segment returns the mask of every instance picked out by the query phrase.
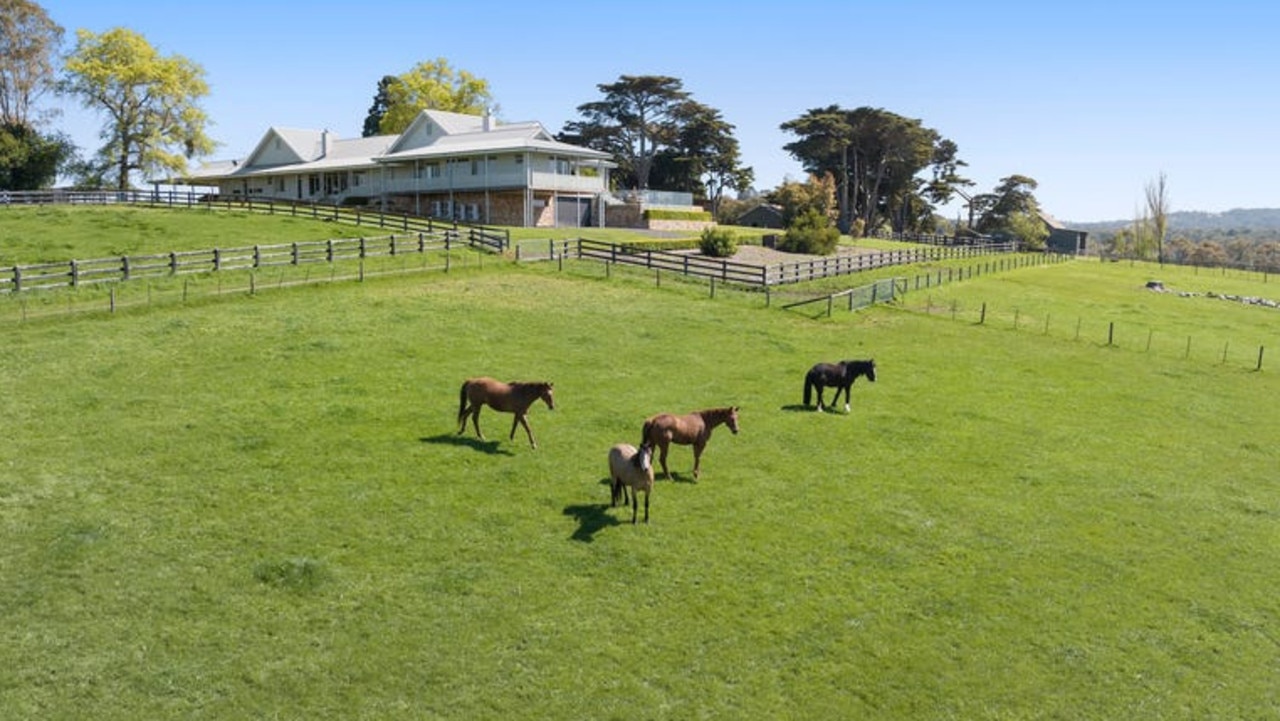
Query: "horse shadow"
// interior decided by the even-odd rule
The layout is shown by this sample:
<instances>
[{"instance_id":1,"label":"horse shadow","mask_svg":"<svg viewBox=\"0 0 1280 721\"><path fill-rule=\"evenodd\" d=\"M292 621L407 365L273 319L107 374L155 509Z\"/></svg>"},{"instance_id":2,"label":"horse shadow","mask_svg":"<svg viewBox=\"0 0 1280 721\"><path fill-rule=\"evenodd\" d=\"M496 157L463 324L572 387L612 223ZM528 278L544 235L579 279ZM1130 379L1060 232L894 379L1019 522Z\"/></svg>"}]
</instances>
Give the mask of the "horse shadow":
<instances>
[{"instance_id":1,"label":"horse shadow","mask_svg":"<svg viewBox=\"0 0 1280 721\"><path fill-rule=\"evenodd\" d=\"M422 437L418 439L423 443L439 444L466 447L492 455L515 455L510 449L500 448L500 440L482 440L468 436L461 436L454 434L439 434L434 436Z\"/></svg>"},{"instance_id":2,"label":"horse shadow","mask_svg":"<svg viewBox=\"0 0 1280 721\"><path fill-rule=\"evenodd\" d=\"M787 412L816 412L816 407L802 404L781 405L780 410Z\"/></svg>"},{"instance_id":3,"label":"horse shadow","mask_svg":"<svg viewBox=\"0 0 1280 721\"><path fill-rule=\"evenodd\" d=\"M622 525L620 521L608 512L610 507L608 504L579 504L564 507L563 515L574 517L578 523L578 527L571 536L572 540L588 543L593 542L595 534L606 527Z\"/></svg>"}]
</instances>

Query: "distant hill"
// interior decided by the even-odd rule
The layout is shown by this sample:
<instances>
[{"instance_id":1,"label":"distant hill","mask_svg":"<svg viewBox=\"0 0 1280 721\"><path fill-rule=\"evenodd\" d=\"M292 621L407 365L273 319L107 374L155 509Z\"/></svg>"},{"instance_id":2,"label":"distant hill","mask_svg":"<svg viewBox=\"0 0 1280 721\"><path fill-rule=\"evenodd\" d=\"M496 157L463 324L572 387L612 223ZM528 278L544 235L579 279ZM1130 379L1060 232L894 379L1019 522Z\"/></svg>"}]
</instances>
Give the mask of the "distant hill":
<instances>
[{"instance_id":1,"label":"distant hill","mask_svg":"<svg viewBox=\"0 0 1280 721\"><path fill-rule=\"evenodd\" d=\"M1260 208L1258 209L1236 209L1214 213L1199 211L1177 211L1169 214L1169 230L1173 232L1201 231L1215 233L1231 231L1240 232L1280 232L1280 208ZM1063 222L1065 226L1072 229L1099 232L1114 231L1133 223L1134 218L1120 220L1089 222Z\"/></svg>"}]
</instances>

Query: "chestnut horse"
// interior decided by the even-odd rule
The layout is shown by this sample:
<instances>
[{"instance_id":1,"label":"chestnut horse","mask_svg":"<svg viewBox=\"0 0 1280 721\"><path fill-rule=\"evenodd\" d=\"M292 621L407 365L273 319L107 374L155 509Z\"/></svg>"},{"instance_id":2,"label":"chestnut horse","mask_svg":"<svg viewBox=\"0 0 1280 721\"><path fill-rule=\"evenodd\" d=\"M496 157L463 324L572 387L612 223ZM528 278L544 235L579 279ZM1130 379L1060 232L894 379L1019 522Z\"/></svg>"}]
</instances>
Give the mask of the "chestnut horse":
<instances>
[{"instance_id":1,"label":"chestnut horse","mask_svg":"<svg viewBox=\"0 0 1280 721\"><path fill-rule=\"evenodd\" d=\"M739 433L738 416L738 406L733 406L697 411L681 416L666 413L655 415L644 421L641 445L647 444L660 450L659 459L666 479L672 478L667 465L669 444L693 445L694 459L693 476L695 480L699 477L700 457L708 442L715 427L725 423L734 434Z\"/></svg>"},{"instance_id":2,"label":"chestnut horse","mask_svg":"<svg viewBox=\"0 0 1280 721\"><path fill-rule=\"evenodd\" d=\"M526 418L529 407L540 398L550 410L554 410L553 384L548 382L518 382L506 383L487 377L468 378L461 386L458 417L459 425L458 436L465 432L468 413L479 439L485 440L478 424L478 417L483 406L487 404L496 411L514 413L515 417L508 440L513 440L517 425L523 425L532 447L537 448L536 442Z\"/></svg>"},{"instance_id":3,"label":"chestnut horse","mask_svg":"<svg viewBox=\"0 0 1280 721\"><path fill-rule=\"evenodd\" d=\"M817 390L817 411L824 411L823 388L829 386L836 388L832 402L834 406L843 391L845 399L845 412L850 413L850 389L855 380L862 375L872 382L876 381L876 369L874 360L845 360L837 363L818 363L809 370L805 378L803 399L805 407L810 404L813 389Z\"/></svg>"}]
</instances>

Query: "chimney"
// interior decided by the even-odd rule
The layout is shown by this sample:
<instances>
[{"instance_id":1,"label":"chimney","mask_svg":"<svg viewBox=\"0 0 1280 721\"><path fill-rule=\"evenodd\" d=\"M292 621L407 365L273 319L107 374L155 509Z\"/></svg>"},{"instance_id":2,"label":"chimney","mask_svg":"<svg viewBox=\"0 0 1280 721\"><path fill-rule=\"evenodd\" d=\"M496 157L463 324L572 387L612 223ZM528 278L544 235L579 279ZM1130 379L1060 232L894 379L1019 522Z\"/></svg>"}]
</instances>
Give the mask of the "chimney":
<instances>
[{"instance_id":1,"label":"chimney","mask_svg":"<svg viewBox=\"0 0 1280 721\"><path fill-rule=\"evenodd\" d=\"M328 139L329 133L328 129L323 129L321 135L321 140L320 157L323 158L327 157L328 143Z\"/></svg>"},{"instance_id":2,"label":"chimney","mask_svg":"<svg viewBox=\"0 0 1280 721\"><path fill-rule=\"evenodd\" d=\"M489 108L486 107L483 113L483 117L482 130L485 132L489 132L492 128L492 120Z\"/></svg>"}]
</instances>

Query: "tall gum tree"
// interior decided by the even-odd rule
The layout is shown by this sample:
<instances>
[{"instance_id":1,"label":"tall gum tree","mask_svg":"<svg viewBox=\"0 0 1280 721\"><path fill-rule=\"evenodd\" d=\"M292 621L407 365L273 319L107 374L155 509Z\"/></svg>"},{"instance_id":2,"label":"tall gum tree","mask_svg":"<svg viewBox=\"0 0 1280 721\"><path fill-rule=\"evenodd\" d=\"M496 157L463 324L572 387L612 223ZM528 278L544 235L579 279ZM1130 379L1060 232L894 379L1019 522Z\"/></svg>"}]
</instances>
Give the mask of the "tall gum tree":
<instances>
[{"instance_id":1,"label":"tall gum tree","mask_svg":"<svg viewBox=\"0 0 1280 721\"><path fill-rule=\"evenodd\" d=\"M136 172L151 177L185 172L186 160L210 153L215 145L206 133L207 116L198 102L210 92L201 66L179 55L163 56L141 35L127 28L115 28L100 34L78 29L76 46L65 62L61 90L80 99L84 107L105 113L107 120L99 135L106 142L97 154L103 176L113 181L119 190L131 188L131 176Z\"/></svg>"},{"instance_id":2,"label":"tall gum tree","mask_svg":"<svg viewBox=\"0 0 1280 721\"><path fill-rule=\"evenodd\" d=\"M932 206L926 201L937 192L915 176L927 168L940 164L946 166L935 170L935 177L947 175L962 164L956 155L954 143L949 144L938 132L923 125L920 120L904 117L880 108L864 107L848 110L833 105L809 110L804 116L780 125L781 129L796 135L798 139L783 146L812 175L830 174L836 181L841 229L848 229L853 219L861 220L867 232L892 222L898 230L915 229L907 226L931 215Z\"/></svg>"},{"instance_id":3,"label":"tall gum tree","mask_svg":"<svg viewBox=\"0 0 1280 721\"><path fill-rule=\"evenodd\" d=\"M55 62L64 33L63 28L51 20L43 8L27 0L0 0L0 124L33 127L32 109L38 98L54 86L56 78Z\"/></svg>"},{"instance_id":4,"label":"tall gum tree","mask_svg":"<svg viewBox=\"0 0 1280 721\"><path fill-rule=\"evenodd\" d=\"M679 132L678 113L690 96L679 79L667 76L638 76L622 75L617 82L597 85L604 99L577 106L582 120L568 122L558 138L614 154L624 175L630 175L637 189L647 190L656 153L677 141Z\"/></svg>"}]
</instances>

